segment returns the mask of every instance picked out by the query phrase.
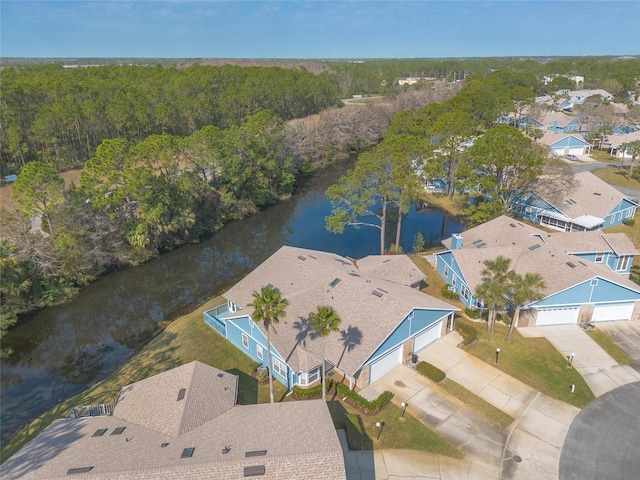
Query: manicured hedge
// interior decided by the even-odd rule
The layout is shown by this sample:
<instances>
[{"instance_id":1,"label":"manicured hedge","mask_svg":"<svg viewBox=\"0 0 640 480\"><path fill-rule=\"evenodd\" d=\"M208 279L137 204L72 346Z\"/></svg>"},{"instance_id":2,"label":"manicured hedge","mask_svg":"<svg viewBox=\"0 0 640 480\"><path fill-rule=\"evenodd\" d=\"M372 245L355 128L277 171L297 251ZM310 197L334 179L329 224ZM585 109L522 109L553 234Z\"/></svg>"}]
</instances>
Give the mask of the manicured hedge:
<instances>
[{"instance_id":1,"label":"manicured hedge","mask_svg":"<svg viewBox=\"0 0 640 480\"><path fill-rule=\"evenodd\" d=\"M295 396L300 399L308 399L313 397L322 396L322 383L309 388L302 388L298 386L293 387L292 391ZM327 391L330 390L333 382L329 381L327 383Z\"/></svg>"},{"instance_id":2,"label":"manicured hedge","mask_svg":"<svg viewBox=\"0 0 640 480\"><path fill-rule=\"evenodd\" d=\"M354 391L350 390L346 385L340 383L336 383L335 386L337 392L342 396L347 398L354 404L370 412L374 412L381 409L390 402L393 397L393 393L386 391L381 394L377 399L370 401L361 396Z\"/></svg>"},{"instance_id":3,"label":"manicured hedge","mask_svg":"<svg viewBox=\"0 0 640 480\"><path fill-rule=\"evenodd\" d=\"M446 374L441 370L429 363L422 361L417 364L416 369L418 372L432 380L437 383L445 379Z\"/></svg>"},{"instance_id":4,"label":"manicured hedge","mask_svg":"<svg viewBox=\"0 0 640 480\"><path fill-rule=\"evenodd\" d=\"M465 309L465 315L469 317L469 318L478 319L482 316L482 311L478 309L466 308Z\"/></svg>"}]
</instances>

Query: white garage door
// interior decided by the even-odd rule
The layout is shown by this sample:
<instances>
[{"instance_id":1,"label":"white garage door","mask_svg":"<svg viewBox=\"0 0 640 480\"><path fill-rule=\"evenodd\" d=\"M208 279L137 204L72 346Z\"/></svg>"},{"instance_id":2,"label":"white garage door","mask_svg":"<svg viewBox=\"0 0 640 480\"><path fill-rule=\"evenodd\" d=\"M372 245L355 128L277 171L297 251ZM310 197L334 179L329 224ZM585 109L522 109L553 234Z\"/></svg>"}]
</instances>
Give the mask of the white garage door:
<instances>
[{"instance_id":1,"label":"white garage door","mask_svg":"<svg viewBox=\"0 0 640 480\"><path fill-rule=\"evenodd\" d=\"M623 320L630 320L634 309L634 303L629 304L607 305L596 305L593 312L592 321L593 322Z\"/></svg>"},{"instance_id":2,"label":"white garage door","mask_svg":"<svg viewBox=\"0 0 640 480\"><path fill-rule=\"evenodd\" d=\"M576 324L579 316L580 307L573 307L569 308L539 309L535 326L557 325L570 324Z\"/></svg>"},{"instance_id":3,"label":"white garage door","mask_svg":"<svg viewBox=\"0 0 640 480\"><path fill-rule=\"evenodd\" d=\"M370 377L370 383L373 382L384 375L394 367L402 362L402 345L400 345L395 348L371 364Z\"/></svg>"},{"instance_id":4,"label":"white garage door","mask_svg":"<svg viewBox=\"0 0 640 480\"><path fill-rule=\"evenodd\" d=\"M441 330L442 320L441 320L430 326L429 326L427 330L419 334L415 337L414 344L414 352L417 352L424 348L431 343L439 338Z\"/></svg>"}]
</instances>

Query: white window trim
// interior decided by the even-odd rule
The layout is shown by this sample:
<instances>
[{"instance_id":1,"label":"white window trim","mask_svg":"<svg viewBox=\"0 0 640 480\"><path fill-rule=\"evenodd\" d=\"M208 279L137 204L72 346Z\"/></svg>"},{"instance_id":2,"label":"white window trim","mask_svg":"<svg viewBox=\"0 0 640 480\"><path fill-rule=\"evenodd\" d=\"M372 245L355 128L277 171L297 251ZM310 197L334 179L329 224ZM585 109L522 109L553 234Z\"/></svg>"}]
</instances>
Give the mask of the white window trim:
<instances>
[{"instance_id":1,"label":"white window trim","mask_svg":"<svg viewBox=\"0 0 640 480\"><path fill-rule=\"evenodd\" d=\"M622 256L618 258L618 261L616 266L616 270L619 271L626 271L628 267L630 259L630 256Z\"/></svg>"},{"instance_id":2,"label":"white window trim","mask_svg":"<svg viewBox=\"0 0 640 480\"><path fill-rule=\"evenodd\" d=\"M245 349L248 349L249 347L249 341L248 336L246 333L242 333L242 344Z\"/></svg>"},{"instance_id":3,"label":"white window trim","mask_svg":"<svg viewBox=\"0 0 640 480\"><path fill-rule=\"evenodd\" d=\"M449 274L449 269L448 265L445 265L444 268L444 277L447 278L448 278Z\"/></svg>"},{"instance_id":4,"label":"white window trim","mask_svg":"<svg viewBox=\"0 0 640 480\"><path fill-rule=\"evenodd\" d=\"M307 374L307 380L308 384L311 384L320 379L321 375L321 368L320 366L310 370ZM311 378L314 377L313 379Z\"/></svg>"},{"instance_id":5,"label":"white window trim","mask_svg":"<svg viewBox=\"0 0 640 480\"><path fill-rule=\"evenodd\" d=\"M465 299L465 300L469 300L469 290L466 285L463 284L461 287L460 292Z\"/></svg>"},{"instance_id":6,"label":"white window trim","mask_svg":"<svg viewBox=\"0 0 640 480\"><path fill-rule=\"evenodd\" d=\"M287 377L287 368L285 364L278 359L277 358L273 358L273 370L280 375L285 378Z\"/></svg>"},{"instance_id":7,"label":"white window trim","mask_svg":"<svg viewBox=\"0 0 640 480\"><path fill-rule=\"evenodd\" d=\"M259 344L256 344L256 354L258 359L262 361L263 361L264 357L264 351L263 347Z\"/></svg>"},{"instance_id":8,"label":"white window trim","mask_svg":"<svg viewBox=\"0 0 640 480\"><path fill-rule=\"evenodd\" d=\"M455 288L457 285L457 278L454 274L452 277L452 284Z\"/></svg>"},{"instance_id":9,"label":"white window trim","mask_svg":"<svg viewBox=\"0 0 640 480\"><path fill-rule=\"evenodd\" d=\"M604 253L600 252L597 252L595 255L595 263L603 263L604 259Z\"/></svg>"}]
</instances>

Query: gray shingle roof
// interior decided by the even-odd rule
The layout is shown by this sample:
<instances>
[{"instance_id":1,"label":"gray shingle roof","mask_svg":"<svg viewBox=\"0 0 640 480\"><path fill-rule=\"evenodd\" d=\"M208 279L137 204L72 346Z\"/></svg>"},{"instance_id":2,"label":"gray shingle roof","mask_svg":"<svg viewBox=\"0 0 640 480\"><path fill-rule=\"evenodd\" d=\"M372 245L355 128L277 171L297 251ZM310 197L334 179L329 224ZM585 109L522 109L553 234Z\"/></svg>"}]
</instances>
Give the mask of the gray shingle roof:
<instances>
[{"instance_id":1,"label":"gray shingle roof","mask_svg":"<svg viewBox=\"0 0 640 480\"><path fill-rule=\"evenodd\" d=\"M158 408L168 414L183 418L183 413L163 406L164 391L174 380L181 381L189 378L185 371L193 373L186 389L205 389L212 381L224 389L224 383L219 384L217 374L237 378L230 374L195 362L179 368L177 374L172 370L135 384L145 388L130 390L137 393L119 400L129 404L126 409L115 409L113 416L57 420L0 467L0 476L3 480L71 478L66 476L70 468L93 467L90 473L81 478L187 478L242 479L245 465L266 465L268 479L284 478L317 479L320 473L297 469L299 465L318 464L322 466L322 477L343 480L345 476L342 450L325 402L320 400L237 406L226 408L227 392L208 400L198 393L199 404L194 410L203 409L211 414L210 404L222 399L224 406L207 421L176 435L142 425L137 418L120 419L117 412L142 412ZM185 448L195 448L192 458L180 458ZM246 452L266 450L265 456L246 457ZM93 437L96 429L108 429L103 436ZM111 435L117 427L126 427L120 435ZM172 387L171 398L176 393ZM135 409L132 403L140 403Z\"/></svg>"},{"instance_id":2,"label":"gray shingle roof","mask_svg":"<svg viewBox=\"0 0 640 480\"><path fill-rule=\"evenodd\" d=\"M360 343L351 349L346 348L341 339L341 332L333 332L326 338L326 359L350 375L355 374L365 361L408 313L414 308L420 308L453 311L456 307L405 285L409 282L422 276L408 258L401 256L386 257L379 259L368 257L363 260L365 273L349 259L331 253L284 246L224 294L226 298L244 309L235 315L251 315L253 309L247 306L252 300L252 292L270 284L280 289L283 295L290 303L285 316L271 333L272 344L295 371L306 371L321 363L322 341L312 333L308 324L309 314L323 304L332 306L342 319L340 330L358 331L361 335ZM381 272L380 267L388 257L393 268L388 275ZM372 275L372 273L389 276L405 284L396 283ZM404 276L399 273L404 268L408 270ZM335 279L341 279L337 284L331 285ZM375 289L381 296L373 294Z\"/></svg>"},{"instance_id":3,"label":"gray shingle roof","mask_svg":"<svg viewBox=\"0 0 640 480\"><path fill-rule=\"evenodd\" d=\"M638 292L640 287L624 276L611 271L607 266L584 261L566 252L573 245L578 245L580 252L599 251L605 247L601 232L559 232L549 233L504 215L462 233L463 248L451 251L464 276L465 281L473 293L480 284L485 260L492 260L501 255L511 259L511 268L521 275L527 273L539 273L546 283L545 295L547 296L597 276L610 280ZM616 244L628 244L617 235L607 234L606 238L613 237ZM586 248L591 240L596 244L594 249ZM449 248L451 242L451 238L442 242ZM605 251L611 251L611 247L606 247Z\"/></svg>"},{"instance_id":4,"label":"gray shingle roof","mask_svg":"<svg viewBox=\"0 0 640 480\"><path fill-rule=\"evenodd\" d=\"M570 218L576 218L586 214L604 219L613 209L616 205L626 197L618 190L597 177L590 172L583 172L575 174L575 185L572 191L568 192L563 201L558 204L553 205Z\"/></svg>"}]
</instances>

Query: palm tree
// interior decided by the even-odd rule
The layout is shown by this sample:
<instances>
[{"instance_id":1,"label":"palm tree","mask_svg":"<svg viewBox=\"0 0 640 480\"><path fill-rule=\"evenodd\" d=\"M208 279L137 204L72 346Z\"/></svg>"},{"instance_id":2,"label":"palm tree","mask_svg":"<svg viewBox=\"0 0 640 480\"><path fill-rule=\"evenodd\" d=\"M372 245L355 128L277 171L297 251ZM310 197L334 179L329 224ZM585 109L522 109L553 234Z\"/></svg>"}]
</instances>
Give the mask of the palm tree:
<instances>
[{"instance_id":1,"label":"palm tree","mask_svg":"<svg viewBox=\"0 0 640 480\"><path fill-rule=\"evenodd\" d=\"M255 291L252 293L254 300L248 305L254 308L252 319L257 322L262 321L267 334L267 349L269 378L270 398L271 403L274 403L274 398L272 368L273 368L271 352L270 332L272 324L278 324L280 319L285 316L285 309L289 304L288 300L282 297L279 289L270 285L262 287L261 292Z\"/></svg>"},{"instance_id":2,"label":"palm tree","mask_svg":"<svg viewBox=\"0 0 640 480\"><path fill-rule=\"evenodd\" d=\"M546 285L540 274L534 273L527 273L523 276L512 271L510 286L513 293L511 300L515 306L515 309L507 337L507 341L511 340L513 333L517 327L522 306L530 302L543 298L543 292L546 287Z\"/></svg>"},{"instance_id":3,"label":"palm tree","mask_svg":"<svg viewBox=\"0 0 640 480\"><path fill-rule=\"evenodd\" d=\"M486 334L486 339L490 339L490 335L495 329L495 319L499 308L504 305L505 300L505 296L508 290L508 284L499 282L492 279L486 278L477 288L475 294L476 298L482 299L482 302L489 308L487 321Z\"/></svg>"},{"instance_id":4,"label":"palm tree","mask_svg":"<svg viewBox=\"0 0 640 480\"><path fill-rule=\"evenodd\" d=\"M326 342L325 337L329 335L332 331L337 331L339 327L341 320L332 306L318 306L316 313L311 311L310 315L312 328L322 337L322 396L323 400L326 400L325 357L325 346Z\"/></svg>"},{"instance_id":5,"label":"palm tree","mask_svg":"<svg viewBox=\"0 0 640 480\"><path fill-rule=\"evenodd\" d=\"M489 338L489 334L495 331L495 320L498 307L504 305L504 296L508 292L509 280L509 270L511 259L502 256L498 256L493 260L484 260L485 267L481 273L483 277L483 284L479 285L480 293L477 297L485 299L491 305L487 328L487 339Z\"/></svg>"}]
</instances>

